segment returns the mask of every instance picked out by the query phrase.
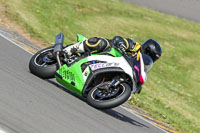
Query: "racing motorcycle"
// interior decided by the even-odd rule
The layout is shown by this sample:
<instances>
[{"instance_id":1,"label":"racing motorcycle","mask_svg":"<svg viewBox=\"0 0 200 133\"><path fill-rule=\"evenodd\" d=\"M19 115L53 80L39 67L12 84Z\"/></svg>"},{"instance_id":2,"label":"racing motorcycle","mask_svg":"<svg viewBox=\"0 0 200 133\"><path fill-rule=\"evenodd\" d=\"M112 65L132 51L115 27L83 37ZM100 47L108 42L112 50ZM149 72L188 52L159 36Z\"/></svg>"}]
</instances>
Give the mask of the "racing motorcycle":
<instances>
[{"instance_id":1,"label":"racing motorcycle","mask_svg":"<svg viewBox=\"0 0 200 133\"><path fill-rule=\"evenodd\" d=\"M45 79L56 78L57 82L64 86L71 91L83 97L87 98L88 104L96 108L101 109L107 109L115 107L120 105L124 103L130 97L131 93L136 91L134 73L134 71L120 50L115 47L114 46L103 52L99 53L76 53L69 56L65 53L64 49L70 45L63 46L64 40L64 35L61 33L56 36L55 46L51 46L41 50L34 54L30 61L29 66L30 72L39 77ZM82 42L86 39L83 35L77 34L77 38L78 42Z\"/></svg>"}]
</instances>

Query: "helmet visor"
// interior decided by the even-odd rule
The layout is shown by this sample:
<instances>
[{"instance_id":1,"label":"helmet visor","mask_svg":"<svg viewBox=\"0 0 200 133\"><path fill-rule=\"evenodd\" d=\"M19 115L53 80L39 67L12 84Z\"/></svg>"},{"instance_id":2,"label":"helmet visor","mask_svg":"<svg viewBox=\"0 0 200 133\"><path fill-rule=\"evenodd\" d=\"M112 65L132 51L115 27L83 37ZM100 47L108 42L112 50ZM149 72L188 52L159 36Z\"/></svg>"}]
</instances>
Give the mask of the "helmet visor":
<instances>
[{"instance_id":1,"label":"helmet visor","mask_svg":"<svg viewBox=\"0 0 200 133\"><path fill-rule=\"evenodd\" d=\"M151 57L145 54L142 54L143 59L144 63L144 68L146 72L148 72L152 69L153 65L153 61Z\"/></svg>"}]
</instances>

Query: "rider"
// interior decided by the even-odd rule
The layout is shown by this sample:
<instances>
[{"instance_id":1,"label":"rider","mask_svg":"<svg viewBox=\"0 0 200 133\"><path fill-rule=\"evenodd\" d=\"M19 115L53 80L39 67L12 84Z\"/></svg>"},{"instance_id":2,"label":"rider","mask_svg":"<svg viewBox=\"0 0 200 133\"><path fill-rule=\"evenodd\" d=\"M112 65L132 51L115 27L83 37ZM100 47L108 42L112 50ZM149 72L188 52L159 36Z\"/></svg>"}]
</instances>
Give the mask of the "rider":
<instances>
[{"instance_id":1,"label":"rider","mask_svg":"<svg viewBox=\"0 0 200 133\"><path fill-rule=\"evenodd\" d=\"M161 56L162 52L161 47L158 42L152 39L150 39L146 41L141 45L137 42L129 38L123 38L120 36L116 36L112 39L107 39L100 37L94 37L87 39L82 42L77 43L65 48L64 51L69 55L70 55L74 53L81 53L86 52L95 53L104 51L110 48L114 45L116 47L124 54L129 55L133 55L131 56L127 56L131 58L127 59L132 62L132 66L136 73L135 74L138 82L136 86L136 91L133 93L140 93L142 88L143 83L147 80L147 72L149 72L150 71L152 67L154 62ZM135 52L135 54L134 55L131 53Z\"/></svg>"}]
</instances>

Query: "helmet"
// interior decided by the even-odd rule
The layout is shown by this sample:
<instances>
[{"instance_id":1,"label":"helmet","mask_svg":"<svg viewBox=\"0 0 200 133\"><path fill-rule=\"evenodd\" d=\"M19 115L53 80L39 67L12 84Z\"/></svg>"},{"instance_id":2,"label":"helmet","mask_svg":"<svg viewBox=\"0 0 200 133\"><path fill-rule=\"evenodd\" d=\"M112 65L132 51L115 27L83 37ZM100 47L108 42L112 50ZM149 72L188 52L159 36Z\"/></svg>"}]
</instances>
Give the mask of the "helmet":
<instances>
[{"instance_id":1,"label":"helmet","mask_svg":"<svg viewBox=\"0 0 200 133\"><path fill-rule=\"evenodd\" d=\"M153 66L153 62L152 58L148 55L144 54L142 54L142 56L144 64L144 68L147 73L151 70Z\"/></svg>"},{"instance_id":2,"label":"helmet","mask_svg":"<svg viewBox=\"0 0 200 133\"><path fill-rule=\"evenodd\" d=\"M159 60L160 55L161 57L162 51L161 47L158 42L152 39L150 39L146 41L142 44L142 47L141 52L144 54L149 55L152 59L154 63L158 58Z\"/></svg>"}]
</instances>

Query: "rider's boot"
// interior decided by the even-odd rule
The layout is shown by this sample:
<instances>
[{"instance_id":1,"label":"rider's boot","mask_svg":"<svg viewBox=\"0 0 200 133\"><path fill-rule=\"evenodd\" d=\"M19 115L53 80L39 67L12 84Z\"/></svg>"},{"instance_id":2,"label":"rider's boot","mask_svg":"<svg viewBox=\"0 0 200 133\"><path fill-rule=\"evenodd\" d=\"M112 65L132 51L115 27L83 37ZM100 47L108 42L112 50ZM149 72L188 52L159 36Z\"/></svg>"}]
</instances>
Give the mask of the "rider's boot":
<instances>
[{"instance_id":1,"label":"rider's boot","mask_svg":"<svg viewBox=\"0 0 200 133\"><path fill-rule=\"evenodd\" d=\"M65 51L69 56L72 55L74 53L81 53L85 52L84 46L83 42L79 42L77 43L67 47L64 49L62 50Z\"/></svg>"}]
</instances>

